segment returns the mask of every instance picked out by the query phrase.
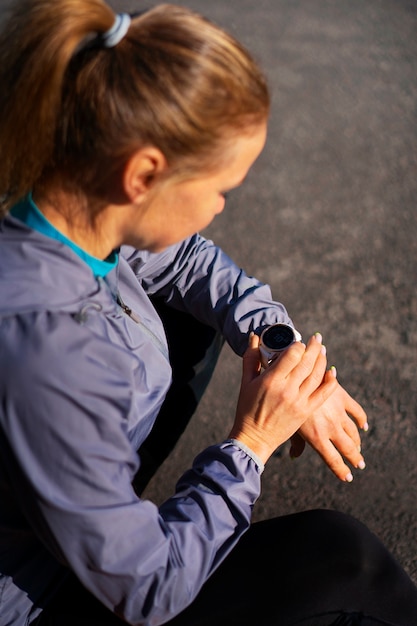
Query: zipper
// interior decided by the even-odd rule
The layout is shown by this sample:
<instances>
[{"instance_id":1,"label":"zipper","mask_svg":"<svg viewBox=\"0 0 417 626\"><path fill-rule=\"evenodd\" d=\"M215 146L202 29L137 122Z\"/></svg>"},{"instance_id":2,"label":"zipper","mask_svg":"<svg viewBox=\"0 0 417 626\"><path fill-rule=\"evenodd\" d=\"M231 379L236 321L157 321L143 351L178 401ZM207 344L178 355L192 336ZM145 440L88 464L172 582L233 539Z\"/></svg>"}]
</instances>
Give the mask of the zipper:
<instances>
[{"instance_id":1,"label":"zipper","mask_svg":"<svg viewBox=\"0 0 417 626\"><path fill-rule=\"evenodd\" d=\"M118 292L116 295L116 300L119 305L122 309L124 313L130 317L134 322L140 326L144 333L146 333L152 342L164 356L168 362L170 362L168 349L166 345L158 338L156 334L152 331L143 323L138 315L129 307L125 304Z\"/></svg>"}]
</instances>

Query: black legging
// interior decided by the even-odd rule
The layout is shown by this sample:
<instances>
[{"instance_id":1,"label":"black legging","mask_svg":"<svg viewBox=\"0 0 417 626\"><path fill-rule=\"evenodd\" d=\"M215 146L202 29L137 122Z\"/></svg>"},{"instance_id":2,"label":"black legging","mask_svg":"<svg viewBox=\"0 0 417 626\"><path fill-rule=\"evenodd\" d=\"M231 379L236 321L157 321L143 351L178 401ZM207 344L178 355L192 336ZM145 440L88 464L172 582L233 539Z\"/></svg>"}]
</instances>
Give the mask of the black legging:
<instances>
[{"instance_id":1,"label":"black legging","mask_svg":"<svg viewBox=\"0 0 417 626\"><path fill-rule=\"evenodd\" d=\"M383 545L362 523L351 517L335 511L316 510L255 523L231 555L207 583L194 604L179 617L169 622L170 626L310 626L368 624L395 624L417 626L417 589Z\"/></svg>"},{"instance_id":2,"label":"black legging","mask_svg":"<svg viewBox=\"0 0 417 626\"><path fill-rule=\"evenodd\" d=\"M376 625L417 626L417 588L381 542L359 521L342 513L325 510L314 510L264 521L253 524L234 550L203 587L196 599L184 612L167 623L171 626L370 626ZM122 622L103 607L77 583L73 579L59 594L37 622L37 626L121 626Z\"/></svg>"}]
</instances>

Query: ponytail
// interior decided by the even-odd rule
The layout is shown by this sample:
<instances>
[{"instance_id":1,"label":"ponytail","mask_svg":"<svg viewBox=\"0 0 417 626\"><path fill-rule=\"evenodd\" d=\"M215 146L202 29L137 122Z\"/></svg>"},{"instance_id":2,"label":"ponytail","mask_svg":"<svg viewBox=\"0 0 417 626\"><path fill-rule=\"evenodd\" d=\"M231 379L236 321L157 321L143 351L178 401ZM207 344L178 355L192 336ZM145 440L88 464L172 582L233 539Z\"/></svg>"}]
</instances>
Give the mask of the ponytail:
<instances>
[{"instance_id":1,"label":"ponytail","mask_svg":"<svg viewBox=\"0 0 417 626\"><path fill-rule=\"evenodd\" d=\"M62 85L69 61L85 40L97 33L105 33L115 21L113 10L100 0L32 0L19 0L0 36L0 165L0 196L6 197L9 204L29 192L51 158L57 126L60 121Z\"/></svg>"}]
</instances>

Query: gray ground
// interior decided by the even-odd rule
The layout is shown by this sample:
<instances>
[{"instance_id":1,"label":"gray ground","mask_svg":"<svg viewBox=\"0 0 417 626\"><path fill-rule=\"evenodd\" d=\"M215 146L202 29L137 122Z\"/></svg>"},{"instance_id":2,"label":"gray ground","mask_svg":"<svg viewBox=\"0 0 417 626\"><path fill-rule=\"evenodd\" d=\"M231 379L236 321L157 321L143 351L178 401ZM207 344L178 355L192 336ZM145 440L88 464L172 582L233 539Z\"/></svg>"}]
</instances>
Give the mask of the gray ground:
<instances>
[{"instance_id":1,"label":"gray ground","mask_svg":"<svg viewBox=\"0 0 417 626\"><path fill-rule=\"evenodd\" d=\"M339 482L310 448L296 462L288 459L288 446L266 466L262 495L255 509L255 519L316 507L331 507L356 515L384 540L417 583L417 294L415 288L417 273L417 2L409 0L212 0L190 0L186 3L232 30L252 50L266 70L274 94L268 144L242 188L233 193L224 212L206 232L250 273L271 284L275 297L284 303L304 337L320 329L324 336L330 363L336 364L341 382L369 413L370 431L362 438L367 469L356 473L352 485ZM147 495L158 500L170 493L176 478L203 446L222 439L232 421L240 376L240 362L227 347L201 407L175 452L152 483Z\"/></svg>"},{"instance_id":2,"label":"gray ground","mask_svg":"<svg viewBox=\"0 0 417 626\"><path fill-rule=\"evenodd\" d=\"M250 273L271 284L275 298L284 303L304 337L318 330L323 333L331 365L336 364L342 385L367 409L371 430L362 438L367 470L356 473L352 485L339 482L310 448L296 461L288 460L288 446L268 463L264 476L262 495L255 508L255 520L314 507L331 507L353 514L378 533L417 583L417 377L417 296L414 289L417 272L417 124L417 4L416 0L190 0L182 3L201 12L230 29L251 49L266 70L274 94L268 144L242 188L232 193L225 211L206 232ZM159 502L171 492L176 479L202 447L223 439L232 422L240 377L240 360L226 348L205 398L180 444L149 487L146 495ZM113 0L109 3L117 10L147 8L158 2L137 0Z\"/></svg>"}]
</instances>

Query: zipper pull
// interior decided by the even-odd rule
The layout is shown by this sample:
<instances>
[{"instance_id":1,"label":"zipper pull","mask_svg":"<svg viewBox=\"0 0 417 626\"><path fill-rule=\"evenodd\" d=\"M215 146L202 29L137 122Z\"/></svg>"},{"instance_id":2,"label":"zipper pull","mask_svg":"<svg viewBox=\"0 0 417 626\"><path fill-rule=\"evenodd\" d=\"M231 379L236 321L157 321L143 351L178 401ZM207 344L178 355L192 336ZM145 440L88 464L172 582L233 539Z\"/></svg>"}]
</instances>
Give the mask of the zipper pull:
<instances>
[{"instance_id":1,"label":"zipper pull","mask_svg":"<svg viewBox=\"0 0 417 626\"><path fill-rule=\"evenodd\" d=\"M119 293L118 293L116 298L117 302L124 312L126 314L134 321L139 325L141 321L138 315L129 307L124 303Z\"/></svg>"}]
</instances>

